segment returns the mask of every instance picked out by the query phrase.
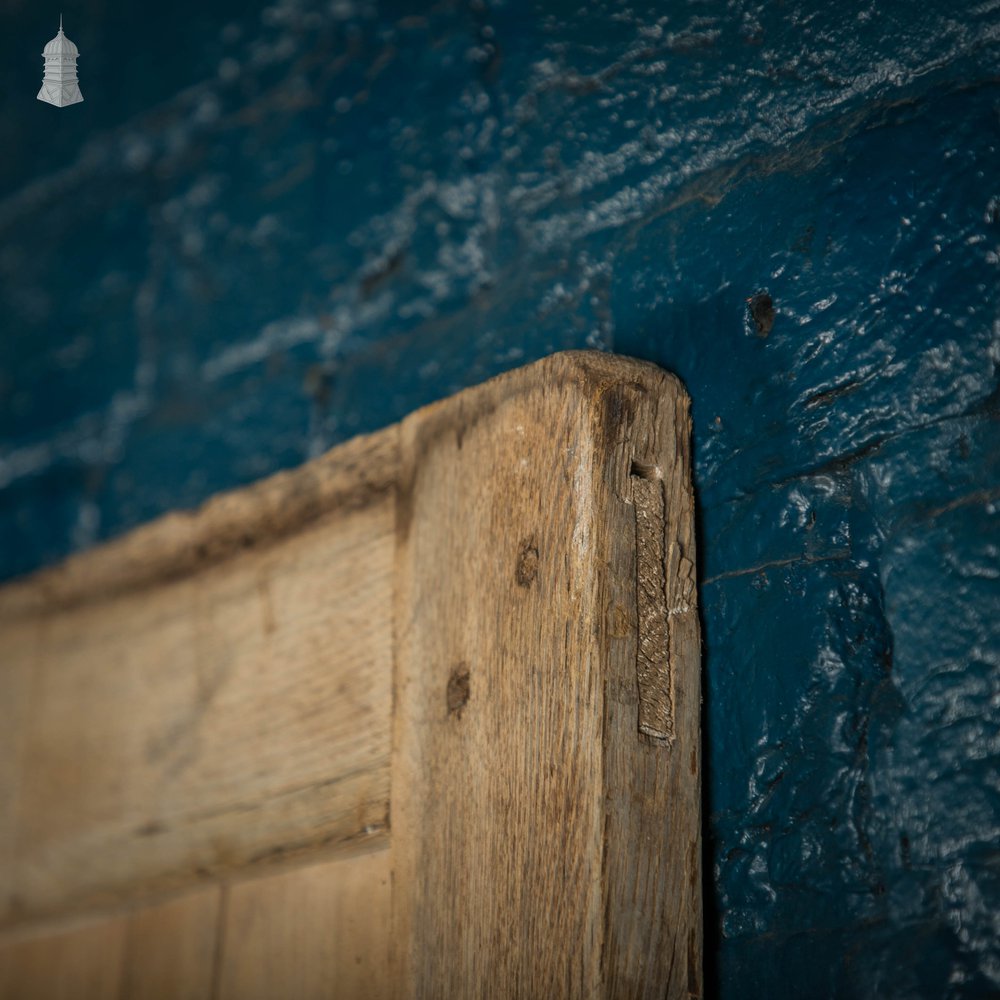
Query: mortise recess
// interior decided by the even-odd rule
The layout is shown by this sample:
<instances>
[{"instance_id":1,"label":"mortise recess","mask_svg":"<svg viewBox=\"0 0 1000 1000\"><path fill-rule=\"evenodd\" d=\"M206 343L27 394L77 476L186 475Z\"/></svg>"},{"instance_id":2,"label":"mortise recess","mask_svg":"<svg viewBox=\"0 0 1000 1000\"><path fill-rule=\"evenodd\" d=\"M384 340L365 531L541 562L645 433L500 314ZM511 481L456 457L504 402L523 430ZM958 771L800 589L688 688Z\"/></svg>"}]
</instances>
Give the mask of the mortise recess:
<instances>
[{"instance_id":1,"label":"mortise recess","mask_svg":"<svg viewBox=\"0 0 1000 1000\"><path fill-rule=\"evenodd\" d=\"M666 593L665 504L663 484L657 468L632 462L631 483L636 522L636 542L638 639L637 644L638 726L639 732L654 739L671 743L674 737L674 714L673 681L669 652L669 625Z\"/></svg>"}]
</instances>

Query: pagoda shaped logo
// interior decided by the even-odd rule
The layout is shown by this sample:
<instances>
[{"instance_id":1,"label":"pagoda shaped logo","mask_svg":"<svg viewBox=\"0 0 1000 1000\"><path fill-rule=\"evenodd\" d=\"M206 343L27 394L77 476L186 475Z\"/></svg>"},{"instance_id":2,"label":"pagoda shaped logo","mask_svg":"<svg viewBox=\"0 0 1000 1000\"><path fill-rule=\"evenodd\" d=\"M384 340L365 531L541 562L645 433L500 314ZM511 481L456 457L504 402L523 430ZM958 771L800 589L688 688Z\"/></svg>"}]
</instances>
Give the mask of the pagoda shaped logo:
<instances>
[{"instance_id":1,"label":"pagoda shaped logo","mask_svg":"<svg viewBox=\"0 0 1000 1000\"><path fill-rule=\"evenodd\" d=\"M83 102L77 78L77 60L79 53L76 45L64 35L61 14L58 34L46 44L43 51L44 67L43 83L36 99L61 107Z\"/></svg>"}]
</instances>

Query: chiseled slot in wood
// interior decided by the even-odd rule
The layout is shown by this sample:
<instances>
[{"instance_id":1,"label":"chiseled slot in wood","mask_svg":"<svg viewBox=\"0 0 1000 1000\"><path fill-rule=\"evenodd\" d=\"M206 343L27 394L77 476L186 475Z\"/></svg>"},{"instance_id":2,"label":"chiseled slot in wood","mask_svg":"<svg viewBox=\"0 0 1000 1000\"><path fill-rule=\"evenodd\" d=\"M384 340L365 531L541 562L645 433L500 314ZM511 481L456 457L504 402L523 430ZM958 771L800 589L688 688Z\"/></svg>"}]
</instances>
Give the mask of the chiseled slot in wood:
<instances>
[{"instance_id":1,"label":"chiseled slot in wood","mask_svg":"<svg viewBox=\"0 0 1000 1000\"><path fill-rule=\"evenodd\" d=\"M636 521L638 642L636 667L639 699L638 728L640 733L670 744L674 737L674 704L673 681L669 652L669 625L666 599L665 556L665 504L662 480L657 471L634 463L632 469L632 490Z\"/></svg>"}]
</instances>

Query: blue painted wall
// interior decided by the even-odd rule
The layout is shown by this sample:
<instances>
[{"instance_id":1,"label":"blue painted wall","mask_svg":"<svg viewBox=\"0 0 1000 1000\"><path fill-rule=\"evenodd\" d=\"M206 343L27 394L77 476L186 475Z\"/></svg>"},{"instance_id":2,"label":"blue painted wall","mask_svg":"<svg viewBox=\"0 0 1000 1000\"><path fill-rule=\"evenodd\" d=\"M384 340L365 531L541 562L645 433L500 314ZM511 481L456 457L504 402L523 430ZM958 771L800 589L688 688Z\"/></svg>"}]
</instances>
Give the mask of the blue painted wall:
<instances>
[{"instance_id":1,"label":"blue painted wall","mask_svg":"<svg viewBox=\"0 0 1000 1000\"><path fill-rule=\"evenodd\" d=\"M42 46L55 31L58 6L7 0L0 46L0 577L26 572L160 514L298 462L429 401L558 349L587 346L649 358L682 375L693 395L707 686L710 984L721 997L995 997L1000 991L1000 370L1000 3L993 1L680 0L662 4L378 4L356 0L134 4L119 0L62 0L67 33L79 46L84 105L59 110L37 102ZM746 300L766 290L774 309L749 312Z\"/></svg>"}]
</instances>

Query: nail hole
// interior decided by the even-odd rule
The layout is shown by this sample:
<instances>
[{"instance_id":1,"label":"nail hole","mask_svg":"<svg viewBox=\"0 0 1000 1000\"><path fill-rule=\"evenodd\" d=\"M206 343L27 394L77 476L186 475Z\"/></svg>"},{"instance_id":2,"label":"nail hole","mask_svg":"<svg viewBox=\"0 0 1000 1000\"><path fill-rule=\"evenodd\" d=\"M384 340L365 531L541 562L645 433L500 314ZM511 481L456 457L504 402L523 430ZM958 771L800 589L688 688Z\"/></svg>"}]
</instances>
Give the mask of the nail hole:
<instances>
[{"instance_id":1,"label":"nail hole","mask_svg":"<svg viewBox=\"0 0 1000 1000\"><path fill-rule=\"evenodd\" d=\"M448 681L446 696L448 714L460 717L462 710L470 698L470 672L465 664L460 664L454 668Z\"/></svg>"},{"instance_id":2,"label":"nail hole","mask_svg":"<svg viewBox=\"0 0 1000 1000\"><path fill-rule=\"evenodd\" d=\"M526 588L530 586L537 576L539 556L536 540L533 536L522 541L518 557L515 575L516 581L519 586Z\"/></svg>"},{"instance_id":3,"label":"nail hole","mask_svg":"<svg viewBox=\"0 0 1000 1000\"><path fill-rule=\"evenodd\" d=\"M662 479L662 472L659 467L633 460L631 464L631 475L649 481L658 481Z\"/></svg>"}]
</instances>

